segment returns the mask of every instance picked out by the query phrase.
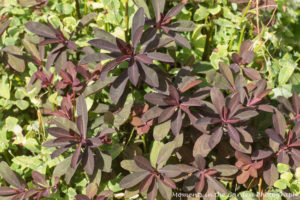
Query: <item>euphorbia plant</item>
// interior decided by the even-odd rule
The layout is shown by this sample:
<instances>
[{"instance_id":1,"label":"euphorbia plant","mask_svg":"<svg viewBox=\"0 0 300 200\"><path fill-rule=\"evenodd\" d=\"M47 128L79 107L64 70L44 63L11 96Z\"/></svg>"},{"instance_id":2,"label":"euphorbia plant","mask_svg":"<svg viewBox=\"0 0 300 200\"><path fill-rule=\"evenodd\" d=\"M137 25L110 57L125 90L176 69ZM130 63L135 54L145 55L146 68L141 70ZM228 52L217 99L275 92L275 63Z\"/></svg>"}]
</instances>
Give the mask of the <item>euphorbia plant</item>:
<instances>
[{"instance_id":1,"label":"euphorbia plant","mask_svg":"<svg viewBox=\"0 0 300 200\"><path fill-rule=\"evenodd\" d=\"M116 132L112 129L106 129L101 132L95 137L91 138L87 138L88 126L88 116L87 107L83 96L79 96L76 103L77 118L76 119L76 125L71 121L65 120L62 122L68 122L70 125L69 129L66 129L65 125L58 122L60 121L54 121L58 127L52 127L47 129L47 132L57 138L50 140L43 144L47 147L54 147L59 146L60 148L54 151L51 156L53 158L58 156L74 146L77 145L75 152L73 154L71 161L71 167L76 170L79 163L82 163L85 171L89 174L93 174L95 162L94 153L92 149L101 146L103 143L106 135ZM100 152L97 156L101 155Z\"/></svg>"},{"instance_id":2,"label":"euphorbia plant","mask_svg":"<svg viewBox=\"0 0 300 200\"><path fill-rule=\"evenodd\" d=\"M258 114L256 111L252 110L245 109L240 103L240 97L238 93L232 94L234 95L228 96L226 100L223 94L217 87L213 87L210 92L211 99L215 109L215 113L210 117L205 117L201 118L196 122L200 126L204 126L210 124L218 125L212 130L212 136L209 142L210 147L213 148L220 142L223 135L225 133L229 136L231 143L235 149L239 146L234 144L240 144L241 140L241 135L243 136L242 138L248 138L248 142L252 141L251 135L245 130L243 126L239 126L239 123L246 121L250 119ZM224 130L226 127L226 133Z\"/></svg>"},{"instance_id":3,"label":"euphorbia plant","mask_svg":"<svg viewBox=\"0 0 300 200\"><path fill-rule=\"evenodd\" d=\"M106 50L112 52L109 54L94 54L88 55L84 60L85 62L81 61L81 63L89 62L93 62L113 58L113 60L108 62L101 71L101 78L104 80L108 73L114 69L121 63L125 61L128 63L128 67L115 81L112 86L110 90L112 101L116 104L119 100L124 91L124 89L129 79L134 86L137 86L140 78L149 85L153 87L159 87L159 80L157 72L147 65L153 64L153 60L171 63L174 61L173 58L168 55L158 52L145 52L146 47L140 50L139 51L137 47L142 35L144 29L144 25L145 21L143 8L141 8L134 14L132 25L133 23L132 32L132 44L125 42L119 38L116 38L109 33L99 30L103 33L100 38L89 41L90 44L96 48Z\"/></svg>"}]
</instances>

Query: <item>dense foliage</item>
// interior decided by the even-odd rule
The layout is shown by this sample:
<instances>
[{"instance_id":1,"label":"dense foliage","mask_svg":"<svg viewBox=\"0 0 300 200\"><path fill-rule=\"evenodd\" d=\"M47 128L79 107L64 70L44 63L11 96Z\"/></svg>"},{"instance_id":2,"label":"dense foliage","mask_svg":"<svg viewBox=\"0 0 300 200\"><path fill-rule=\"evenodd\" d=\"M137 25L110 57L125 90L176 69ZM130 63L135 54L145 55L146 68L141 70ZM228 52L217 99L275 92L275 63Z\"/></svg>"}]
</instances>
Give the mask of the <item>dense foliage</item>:
<instances>
[{"instance_id":1,"label":"dense foliage","mask_svg":"<svg viewBox=\"0 0 300 200\"><path fill-rule=\"evenodd\" d=\"M74 199L78 200L135 199L200 199L235 199L236 194L241 199L298 199L300 194L300 79L299 67L300 57L300 6L298 1L268 0L210 0L206 1L186 0L100 0L94 1L72 0L2 0L0 10L1 59L0 88L0 199Z\"/></svg>"}]
</instances>

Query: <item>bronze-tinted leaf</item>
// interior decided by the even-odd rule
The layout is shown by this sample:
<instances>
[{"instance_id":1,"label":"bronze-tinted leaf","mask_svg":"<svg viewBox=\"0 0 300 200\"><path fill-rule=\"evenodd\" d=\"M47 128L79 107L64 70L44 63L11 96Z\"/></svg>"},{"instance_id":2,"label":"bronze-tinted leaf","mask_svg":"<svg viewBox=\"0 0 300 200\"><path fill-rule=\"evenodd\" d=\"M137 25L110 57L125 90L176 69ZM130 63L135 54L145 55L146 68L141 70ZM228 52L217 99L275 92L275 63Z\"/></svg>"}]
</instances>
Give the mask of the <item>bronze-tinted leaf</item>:
<instances>
[{"instance_id":1,"label":"bronze-tinted leaf","mask_svg":"<svg viewBox=\"0 0 300 200\"><path fill-rule=\"evenodd\" d=\"M106 40L100 39L92 39L94 40L90 40L88 43L95 47L99 49L101 49L113 52L120 52L119 48L113 43L110 42Z\"/></svg>"},{"instance_id":2,"label":"bronze-tinted leaf","mask_svg":"<svg viewBox=\"0 0 300 200\"><path fill-rule=\"evenodd\" d=\"M37 35L42 37L51 38L55 39L56 37L56 33L49 27L45 25L38 22L35 22L32 21L25 23L25 27L30 31L33 33L37 34Z\"/></svg>"},{"instance_id":3,"label":"bronze-tinted leaf","mask_svg":"<svg viewBox=\"0 0 300 200\"><path fill-rule=\"evenodd\" d=\"M124 189L130 188L138 184L139 183L151 173L147 171L141 171L139 172L135 172L126 176L121 180L119 185L121 186L119 187L126 188Z\"/></svg>"},{"instance_id":4,"label":"bronze-tinted leaf","mask_svg":"<svg viewBox=\"0 0 300 200\"><path fill-rule=\"evenodd\" d=\"M263 176L264 180L269 186L273 186L276 180L278 180L279 176L279 174L276 167L273 163L270 163L270 164L266 166L264 171L263 172Z\"/></svg>"},{"instance_id":5,"label":"bronze-tinted leaf","mask_svg":"<svg viewBox=\"0 0 300 200\"><path fill-rule=\"evenodd\" d=\"M153 167L151 165L150 161L145 158L142 156L135 156L135 158L134 159L137 166L143 169L151 172L153 171Z\"/></svg>"},{"instance_id":6,"label":"bronze-tinted leaf","mask_svg":"<svg viewBox=\"0 0 300 200\"><path fill-rule=\"evenodd\" d=\"M131 64L128 68L128 76L131 82L134 86L137 86L139 79L140 75L138 67L136 62L133 62L132 65Z\"/></svg>"},{"instance_id":7,"label":"bronze-tinted leaf","mask_svg":"<svg viewBox=\"0 0 300 200\"><path fill-rule=\"evenodd\" d=\"M184 5L183 3L180 3L170 9L167 13L164 18L164 20L166 20L175 16L179 14L182 9L183 9Z\"/></svg>"},{"instance_id":8,"label":"bronze-tinted leaf","mask_svg":"<svg viewBox=\"0 0 300 200\"><path fill-rule=\"evenodd\" d=\"M225 105L225 99L222 92L218 89L218 88L214 87L210 90L211 99L213 104L217 110L220 115L222 114L222 110Z\"/></svg>"},{"instance_id":9,"label":"bronze-tinted leaf","mask_svg":"<svg viewBox=\"0 0 300 200\"><path fill-rule=\"evenodd\" d=\"M220 171L220 175L223 176L231 176L237 173L238 172L238 168L233 165L225 164L221 164L217 165L212 167L212 168L218 171L219 173Z\"/></svg>"},{"instance_id":10,"label":"bronze-tinted leaf","mask_svg":"<svg viewBox=\"0 0 300 200\"><path fill-rule=\"evenodd\" d=\"M125 88L129 78L127 75L128 72L126 71L124 71L121 75L117 77L115 81L113 83L110 89L110 96L113 103L116 104L118 103L121 97L124 92Z\"/></svg>"},{"instance_id":11,"label":"bronze-tinted leaf","mask_svg":"<svg viewBox=\"0 0 300 200\"><path fill-rule=\"evenodd\" d=\"M11 185L15 187L20 189L24 189L25 188L25 184L24 182L15 172L11 170L9 166L6 162L2 161L0 164L0 173L4 180Z\"/></svg>"}]
</instances>

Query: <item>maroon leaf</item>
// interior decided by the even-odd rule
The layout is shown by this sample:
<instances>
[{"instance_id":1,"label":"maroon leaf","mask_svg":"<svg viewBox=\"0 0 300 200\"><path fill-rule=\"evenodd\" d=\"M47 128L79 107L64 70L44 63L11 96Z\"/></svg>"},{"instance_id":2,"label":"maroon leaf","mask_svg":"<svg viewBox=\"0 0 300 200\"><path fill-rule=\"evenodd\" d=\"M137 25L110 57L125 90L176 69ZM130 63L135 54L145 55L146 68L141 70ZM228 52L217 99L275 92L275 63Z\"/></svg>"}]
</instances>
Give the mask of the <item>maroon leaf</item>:
<instances>
[{"instance_id":1,"label":"maroon leaf","mask_svg":"<svg viewBox=\"0 0 300 200\"><path fill-rule=\"evenodd\" d=\"M49 133L55 137L60 137L71 136L69 132L69 131L63 129L59 127L50 127L52 128L48 128L47 131Z\"/></svg>"},{"instance_id":2,"label":"maroon leaf","mask_svg":"<svg viewBox=\"0 0 300 200\"><path fill-rule=\"evenodd\" d=\"M152 104L161 106L165 106L169 105L163 100L165 99L169 96L166 95L157 93L149 93L145 95L144 98L146 101Z\"/></svg>"},{"instance_id":3,"label":"maroon leaf","mask_svg":"<svg viewBox=\"0 0 300 200\"><path fill-rule=\"evenodd\" d=\"M222 93L218 88L214 87L212 89L211 87L210 93L212 102L215 107L220 115L222 114L222 110L225 105L225 99Z\"/></svg>"},{"instance_id":4,"label":"maroon leaf","mask_svg":"<svg viewBox=\"0 0 300 200\"><path fill-rule=\"evenodd\" d=\"M223 132L222 127L220 127L215 131L213 132L210 138L208 143L210 148L212 149L217 145L219 144L222 138L223 134Z\"/></svg>"},{"instance_id":5,"label":"maroon leaf","mask_svg":"<svg viewBox=\"0 0 300 200\"><path fill-rule=\"evenodd\" d=\"M35 182L40 183L46 186L48 185L48 184L44 176L38 172L37 171L33 171L32 174L32 178L33 178Z\"/></svg>"},{"instance_id":6,"label":"maroon leaf","mask_svg":"<svg viewBox=\"0 0 300 200\"><path fill-rule=\"evenodd\" d=\"M138 167L139 167L145 170L152 172L154 170L153 167L152 167L150 162L145 158L141 156L135 156L134 160Z\"/></svg>"},{"instance_id":7,"label":"maroon leaf","mask_svg":"<svg viewBox=\"0 0 300 200\"><path fill-rule=\"evenodd\" d=\"M35 22L32 21L25 23L25 27L30 31L33 33L34 33L42 37L51 38L56 38L56 34L55 31L47 26L38 22Z\"/></svg>"},{"instance_id":8,"label":"maroon leaf","mask_svg":"<svg viewBox=\"0 0 300 200\"><path fill-rule=\"evenodd\" d=\"M181 10L183 9L184 5L183 3L180 3L170 9L166 15L165 14L164 20L166 20L175 16L180 13Z\"/></svg>"},{"instance_id":9,"label":"maroon leaf","mask_svg":"<svg viewBox=\"0 0 300 200\"><path fill-rule=\"evenodd\" d=\"M252 68L247 68L246 67L242 68L242 69L246 76L252 80L260 80L261 78L260 73L256 70Z\"/></svg>"},{"instance_id":10,"label":"maroon leaf","mask_svg":"<svg viewBox=\"0 0 300 200\"><path fill-rule=\"evenodd\" d=\"M176 185L174 181L166 176L161 176L159 177L162 182L167 186L173 189L176 189Z\"/></svg>"},{"instance_id":11,"label":"maroon leaf","mask_svg":"<svg viewBox=\"0 0 300 200\"><path fill-rule=\"evenodd\" d=\"M142 35L142 32L144 27L145 19L144 12L143 8L139 8L134 15L132 22L131 34L133 43L133 47L135 48Z\"/></svg>"},{"instance_id":12,"label":"maroon leaf","mask_svg":"<svg viewBox=\"0 0 300 200\"><path fill-rule=\"evenodd\" d=\"M181 109L178 109L178 111L176 115L176 119L174 115L174 119L171 122L171 129L173 133L175 136L179 134L182 126L182 113Z\"/></svg>"},{"instance_id":13,"label":"maroon leaf","mask_svg":"<svg viewBox=\"0 0 300 200\"><path fill-rule=\"evenodd\" d=\"M147 189L149 188L153 181L155 177L155 175L151 174L149 174L141 183L140 185L139 192L142 193Z\"/></svg>"},{"instance_id":14,"label":"maroon leaf","mask_svg":"<svg viewBox=\"0 0 300 200\"><path fill-rule=\"evenodd\" d=\"M228 128L227 132L230 138L234 140L236 143L240 143L240 137L239 133L231 124L227 124L227 130Z\"/></svg>"},{"instance_id":15,"label":"maroon leaf","mask_svg":"<svg viewBox=\"0 0 300 200\"><path fill-rule=\"evenodd\" d=\"M120 51L116 45L108 41L101 39L92 39L94 40L90 40L88 43L95 47L99 49L101 49L113 52L120 52Z\"/></svg>"},{"instance_id":16,"label":"maroon leaf","mask_svg":"<svg viewBox=\"0 0 300 200\"><path fill-rule=\"evenodd\" d=\"M273 152L269 150L258 150L254 152L251 157L253 160L259 160L267 158L271 156L272 154L273 156Z\"/></svg>"},{"instance_id":17,"label":"maroon leaf","mask_svg":"<svg viewBox=\"0 0 300 200\"><path fill-rule=\"evenodd\" d=\"M279 174L276 167L273 163L270 163L270 164L266 166L265 170L263 172L263 176L264 180L269 186L273 186L276 180L278 180L279 176Z\"/></svg>"},{"instance_id":18,"label":"maroon leaf","mask_svg":"<svg viewBox=\"0 0 300 200\"><path fill-rule=\"evenodd\" d=\"M15 189L8 187L0 187L0 196L8 196L16 194L18 194L18 191Z\"/></svg>"},{"instance_id":19,"label":"maroon leaf","mask_svg":"<svg viewBox=\"0 0 300 200\"><path fill-rule=\"evenodd\" d=\"M196 183L195 188L195 190L197 193L201 193L203 191L205 184L205 175L203 174L200 175L200 180Z\"/></svg>"},{"instance_id":20,"label":"maroon leaf","mask_svg":"<svg viewBox=\"0 0 300 200\"><path fill-rule=\"evenodd\" d=\"M80 116L81 116L82 126L82 131L81 133L83 137L84 140L86 137L88 122L88 115L87 106L85 100L83 96L79 96L76 103L76 109L78 118Z\"/></svg>"},{"instance_id":21,"label":"maroon leaf","mask_svg":"<svg viewBox=\"0 0 300 200\"><path fill-rule=\"evenodd\" d=\"M91 200L85 195L81 194L77 194L75 197L76 200Z\"/></svg>"},{"instance_id":22,"label":"maroon leaf","mask_svg":"<svg viewBox=\"0 0 300 200\"><path fill-rule=\"evenodd\" d=\"M148 171L139 171L141 172L136 172L128 175L123 178L120 182L120 187L125 188L125 189L130 188L138 184L139 183L150 174Z\"/></svg>"},{"instance_id":23,"label":"maroon leaf","mask_svg":"<svg viewBox=\"0 0 300 200\"><path fill-rule=\"evenodd\" d=\"M25 186L24 180L21 179L15 172L11 170L9 166L6 162L2 161L0 164L0 173L2 177L6 182L15 187L20 189L24 189L26 185Z\"/></svg>"},{"instance_id":24,"label":"maroon leaf","mask_svg":"<svg viewBox=\"0 0 300 200\"><path fill-rule=\"evenodd\" d=\"M83 156L83 169L88 173L86 174L92 175L94 171L94 164L95 166L94 161L95 163L94 159L94 156L92 151L91 148L87 147L86 146Z\"/></svg>"},{"instance_id":25,"label":"maroon leaf","mask_svg":"<svg viewBox=\"0 0 300 200\"><path fill-rule=\"evenodd\" d=\"M110 96L113 103L116 104L118 103L124 91L129 78L127 75L128 72L126 71L124 71L121 75L117 77L117 78L114 82L110 88Z\"/></svg>"},{"instance_id":26,"label":"maroon leaf","mask_svg":"<svg viewBox=\"0 0 300 200\"><path fill-rule=\"evenodd\" d=\"M161 113L161 114L158 118L158 123L161 123L171 118L175 112L176 106L172 106L167 108Z\"/></svg>"},{"instance_id":27,"label":"maroon leaf","mask_svg":"<svg viewBox=\"0 0 300 200\"><path fill-rule=\"evenodd\" d=\"M83 144L79 143L72 157L71 162L71 166L74 170L77 165L81 151L81 147L82 145Z\"/></svg>"},{"instance_id":28,"label":"maroon leaf","mask_svg":"<svg viewBox=\"0 0 300 200\"><path fill-rule=\"evenodd\" d=\"M139 79L140 75L138 67L136 62L133 62L132 65L131 64L128 68L128 75L131 82L134 86L137 86Z\"/></svg>"},{"instance_id":29,"label":"maroon leaf","mask_svg":"<svg viewBox=\"0 0 300 200\"><path fill-rule=\"evenodd\" d=\"M147 53L147 56L153 60L156 60L169 63L173 63L174 61L174 59L170 56L169 55L158 52L149 52L151 53Z\"/></svg>"}]
</instances>

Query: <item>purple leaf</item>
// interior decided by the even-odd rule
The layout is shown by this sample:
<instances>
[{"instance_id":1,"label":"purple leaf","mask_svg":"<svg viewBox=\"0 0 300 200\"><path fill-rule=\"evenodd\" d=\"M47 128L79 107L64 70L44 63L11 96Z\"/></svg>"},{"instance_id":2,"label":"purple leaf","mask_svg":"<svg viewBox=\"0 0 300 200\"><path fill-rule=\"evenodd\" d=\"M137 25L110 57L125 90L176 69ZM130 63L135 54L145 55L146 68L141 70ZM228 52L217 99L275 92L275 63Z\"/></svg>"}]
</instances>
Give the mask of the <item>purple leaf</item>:
<instances>
[{"instance_id":1,"label":"purple leaf","mask_svg":"<svg viewBox=\"0 0 300 200\"><path fill-rule=\"evenodd\" d=\"M25 22L25 27L30 31L33 33L37 34L39 36L49 38L54 38L52 39L56 38L56 33L53 31L54 30L45 25L38 22L35 22L31 21L26 23Z\"/></svg>"},{"instance_id":2,"label":"purple leaf","mask_svg":"<svg viewBox=\"0 0 300 200\"><path fill-rule=\"evenodd\" d=\"M116 104L118 103L124 91L129 78L127 74L129 72L125 71L121 74L121 75L117 77L117 78L114 82L110 88L110 96L113 103Z\"/></svg>"},{"instance_id":3,"label":"purple leaf","mask_svg":"<svg viewBox=\"0 0 300 200\"><path fill-rule=\"evenodd\" d=\"M182 9L183 9L184 5L183 3L180 3L170 9L167 13L164 18L164 20L166 20L175 16L179 14Z\"/></svg>"},{"instance_id":4,"label":"purple leaf","mask_svg":"<svg viewBox=\"0 0 300 200\"><path fill-rule=\"evenodd\" d=\"M83 96L79 96L77 99L76 106L77 115L78 117L81 116L81 118L83 127L82 131L84 132L81 133L84 139L86 138L87 129L88 123L88 115L87 106L85 100Z\"/></svg>"},{"instance_id":5,"label":"purple leaf","mask_svg":"<svg viewBox=\"0 0 300 200\"><path fill-rule=\"evenodd\" d=\"M133 43L133 47L135 48L138 42L139 42L142 35L142 32L144 28L145 19L144 12L143 8L139 8L136 12L134 16L133 16L131 32L132 39Z\"/></svg>"},{"instance_id":6,"label":"purple leaf","mask_svg":"<svg viewBox=\"0 0 300 200\"><path fill-rule=\"evenodd\" d=\"M191 46L188 40L179 34L175 32L170 30L168 33L169 36L173 38L176 42L177 43L182 46L186 48L191 49Z\"/></svg>"},{"instance_id":7,"label":"purple leaf","mask_svg":"<svg viewBox=\"0 0 300 200\"><path fill-rule=\"evenodd\" d=\"M91 149L92 148L86 147L83 155L83 169L88 173L86 174L92 175L94 171L94 164L95 166L94 161L95 163L94 159L94 155Z\"/></svg>"},{"instance_id":8,"label":"purple leaf","mask_svg":"<svg viewBox=\"0 0 300 200\"><path fill-rule=\"evenodd\" d=\"M155 178L154 181L153 180L147 192L147 200L155 200L157 195L157 188L158 190L156 180ZM152 0L155 1L157 0Z\"/></svg>"},{"instance_id":9,"label":"purple leaf","mask_svg":"<svg viewBox=\"0 0 300 200\"><path fill-rule=\"evenodd\" d=\"M182 126L182 113L181 109L178 109L178 111L176 115L176 117L174 117L174 118L171 122L171 129L173 133L175 136L179 134Z\"/></svg>"},{"instance_id":10,"label":"purple leaf","mask_svg":"<svg viewBox=\"0 0 300 200\"><path fill-rule=\"evenodd\" d=\"M16 194L18 194L18 191L15 189L8 187L0 187L0 196L8 196Z\"/></svg>"},{"instance_id":11,"label":"purple leaf","mask_svg":"<svg viewBox=\"0 0 300 200\"><path fill-rule=\"evenodd\" d=\"M174 59L170 56L169 55L158 52L149 52L151 53L147 53L147 56L153 60L156 60L168 63L173 63L174 61Z\"/></svg>"},{"instance_id":12,"label":"purple leaf","mask_svg":"<svg viewBox=\"0 0 300 200\"><path fill-rule=\"evenodd\" d=\"M216 128L218 129L214 131L211 136L208 143L209 147L212 149L217 145L219 144L222 138L223 134L223 132L222 127L218 127L220 128Z\"/></svg>"},{"instance_id":13,"label":"purple leaf","mask_svg":"<svg viewBox=\"0 0 300 200\"><path fill-rule=\"evenodd\" d=\"M272 154L273 156L273 152L269 150L258 150L256 151L252 154L251 159L255 160L259 160L267 158L271 156Z\"/></svg>"},{"instance_id":14,"label":"purple leaf","mask_svg":"<svg viewBox=\"0 0 300 200\"><path fill-rule=\"evenodd\" d=\"M131 64L128 68L128 76L131 82L134 86L137 86L139 79L140 75L138 67L136 62L133 62L132 65Z\"/></svg>"},{"instance_id":15,"label":"purple leaf","mask_svg":"<svg viewBox=\"0 0 300 200\"><path fill-rule=\"evenodd\" d=\"M94 40L90 40L88 43L95 47L99 49L101 49L113 52L120 52L119 48L114 44L108 41L101 39L92 39Z\"/></svg>"},{"instance_id":16,"label":"purple leaf","mask_svg":"<svg viewBox=\"0 0 300 200\"><path fill-rule=\"evenodd\" d=\"M83 144L79 143L72 157L71 162L71 166L74 170L77 165L81 151L81 147L82 145Z\"/></svg>"},{"instance_id":17,"label":"purple leaf","mask_svg":"<svg viewBox=\"0 0 300 200\"><path fill-rule=\"evenodd\" d=\"M162 106L168 106L168 104L163 100L168 97L167 95L156 93L149 93L145 95L144 98L146 101L152 104Z\"/></svg>"},{"instance_id":18,"label":"purple leaf","mask_svg":"<svg viewBox=\"0 0 300 200\"><path fill-rule=\"evenodd\" d=\"M224 62L220 62L219 64L219 68L221 73L227 80L230 84L232 88L235 88L235 85L233 75L230 69Z\"/></svg>"},{"instance_id":19,"label":"purple leaf","mask_svg":"<svg viewBox=\"0 0 300 200\"><path fill-rule=\"evenodd\" d=\"M24 180L21 179L15 172L11 170L9 166L6 162L2 161L0 164L0 173L4 180L11 185L19 189L24 189L26 185L25 186Z\"/></svg>"},{"instance_id":20,"label":"purple leaf","mask_svg":"<svg viewBox=\"0 0 300 200\"><path fill-rule=\"evenodd\" d=\"M218 89L219 88L214 87L212 89L211 87L210 93L212 102L215 107L220 115L222 115L222 110L225 105L225 99L222 92Z\"/></svg>"},{"instance_id":21,"label":"purple leaf","mask_svg":"<svg viewBox=\"0 0 300 200\"><path fill-rule=\"evenodd\" d=\"M46 186L48 185L48 184L44 176L40 173L36 171L33 171L32 173L32 177L36 183L40 183Z\"/></svg>"},{"instance_id":22,"label":"purple leaf","mask_svg":"<svg viewBox=\"0 0 300 200\"><path fill-rule=\"evenodd\" d=\"M137 166L145 170L152 172L154 170L153 167L152 168L150 161L145 158L141 156L135 156L134 160Z\"/></svg>"},{"instance_id":23,"label":"purple leaf","mask_svg":"<svg viewBox=\"0 0 300 200\"><path fill-rule=\"evenodd\" d=\"M266 166L265 170L263 172L263 176L264 180L269 186L273 186L276 180L278 180L279 176L276 166L272 163L270 161L270 164Z\"/></svg>"},{"instance_id":24,"label":"purple leaf","mask_svg":"<svg viewBox=\"0 0 300 200\"><path fill-rule=\"evenodd\" d=\"M69 131L66 130L62 128L58 127L50 127L52 128L47 128L47 132L55 137L58 137L71 136L69 132Z\"/></svg>"},{"instance_id":25,"label":"purple leaf","mask_svg":"<svg viewBox=\"0 0 300 200\"><path fill-rule=\"evenodd\" d=\"M171 118L175 112L175 109L178 107L174 106L170 106L172 107L169 107L165 109L164 110L158 118L158 123L161 123Z\"/></svg>"},{"instance_id":26,"label":"purple leaf","mask_svg":"<svg viewBox=\"0 0 300 200\"><path fill-rule=\"evenodd\" d=\"M138 184L139 183L150 174L148 171L142 171L138 172L135 172L126 176L121 180L119 185L121 186L119 187L126 188L124 189L130 188Z\"/></svg>"},{"instance_id":27,"label":"purple leaf","mask_svg":"<svg viewBox=\"0 0 300 200\"><path fill-rule=\"evenodd\" d=\"M151 174L149 174L141 183L140 185L139 192L142 193L147 189L149 188L155 178L155 175Z\"/></svg>"},{"instance_id":28,"label":"purple leaf","mask_svg":"<svg viewBox=\"0 0 300 200\"><path fill-rule=\"evenodd\" d=\"M261 78L260 73L256 70L252 68L248 68L244 67L242 69L246 76L252 80L260 80Z\"/></svg>"}]
</instances>

